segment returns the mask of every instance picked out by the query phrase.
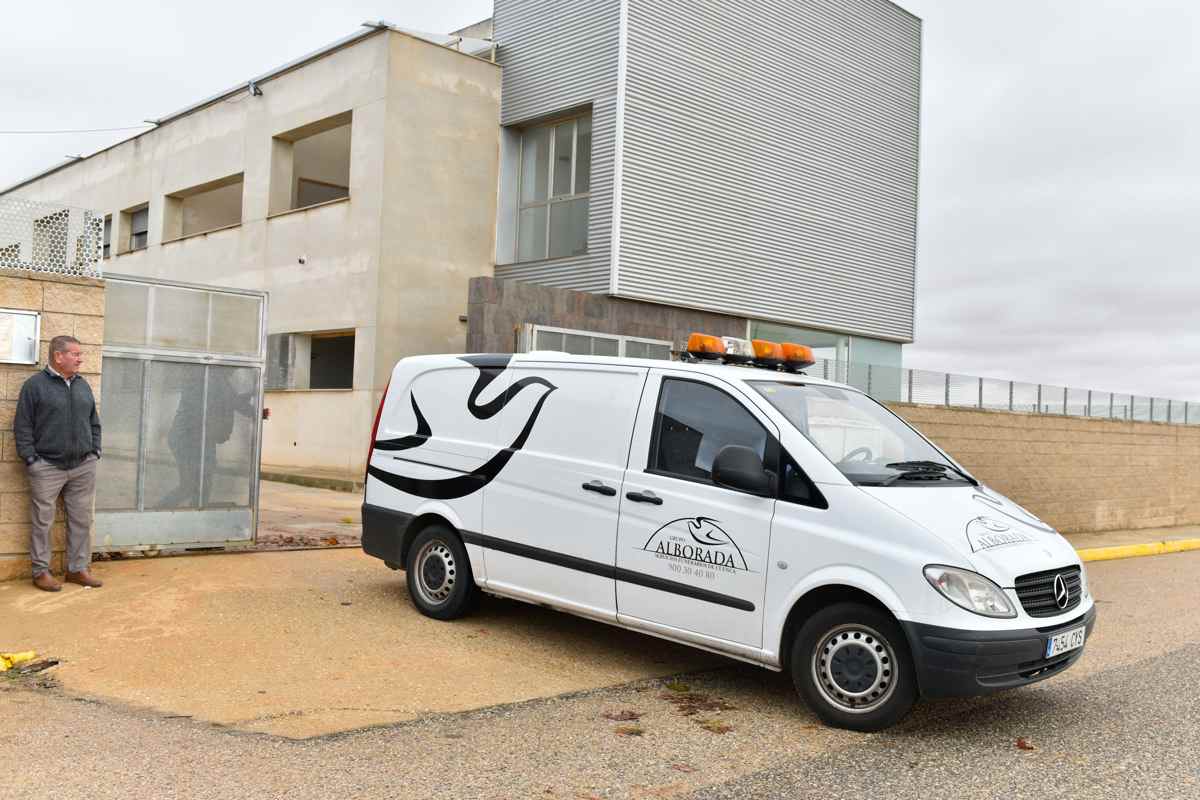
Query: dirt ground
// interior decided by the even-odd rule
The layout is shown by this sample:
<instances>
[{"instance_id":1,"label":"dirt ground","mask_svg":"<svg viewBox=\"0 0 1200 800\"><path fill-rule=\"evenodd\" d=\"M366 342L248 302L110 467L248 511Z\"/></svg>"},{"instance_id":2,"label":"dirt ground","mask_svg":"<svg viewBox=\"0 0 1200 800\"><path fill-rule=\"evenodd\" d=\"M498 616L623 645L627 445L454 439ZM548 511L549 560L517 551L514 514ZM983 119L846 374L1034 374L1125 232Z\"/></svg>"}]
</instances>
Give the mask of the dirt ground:
<instances>
[{"instance_id":1,"label":"dirt ground","mask_svg":"<svg viewBox=\"0 0 1200 800\"><path fill-rule=\"evenodd\" d=\"M94 565L106 585L97 591L68 584L61 593L42 593L23 581L0 584L0 651L32 649L63 661L53 674L67 691L208 721L240 730L304 737L607 686L658 675L668 675L724 663L722 659L600 624L513 602L490 599L476 616L449 624L422 617L410 604L401 574L352 548L136 559Z\"/></svg>"}]
</instances>

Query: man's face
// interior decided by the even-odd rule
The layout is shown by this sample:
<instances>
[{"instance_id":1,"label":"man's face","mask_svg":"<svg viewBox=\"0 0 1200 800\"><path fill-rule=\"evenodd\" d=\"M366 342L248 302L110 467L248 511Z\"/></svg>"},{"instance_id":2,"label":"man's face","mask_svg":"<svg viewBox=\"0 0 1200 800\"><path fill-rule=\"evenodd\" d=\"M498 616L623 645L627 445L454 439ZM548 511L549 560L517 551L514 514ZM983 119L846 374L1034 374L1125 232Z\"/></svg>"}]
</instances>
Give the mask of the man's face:
<instances>
[{"instance_id":1,"label":"man's face","mask_svg":"<svg viewBox=\"0 0 1200 800\"><path fill-rule=\"evenodd\" d=\"M67 343L65 351L53 353L52 358L55 370L65 377L69 378L74 376L79 370L83 362L83 355L79 344Z\"/></svg>"}]
</instances>

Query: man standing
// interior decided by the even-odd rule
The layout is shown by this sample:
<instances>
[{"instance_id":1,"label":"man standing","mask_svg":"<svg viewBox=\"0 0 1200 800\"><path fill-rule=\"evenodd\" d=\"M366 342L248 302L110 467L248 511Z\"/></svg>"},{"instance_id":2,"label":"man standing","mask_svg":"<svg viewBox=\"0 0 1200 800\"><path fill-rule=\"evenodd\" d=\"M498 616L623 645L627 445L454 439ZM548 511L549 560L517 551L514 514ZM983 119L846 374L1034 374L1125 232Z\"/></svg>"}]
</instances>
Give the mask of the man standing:
<instances>
[{"instance_id":1,"label":"man standing","mask_svg":"<svg viewBox=\"0 0 1200 800\"><path fill-rule=\"evenodd\" d=\"M96 466L101 450L101 427L90 385L78 374L83 358L79 341L72 336L56 336L50 342L49 363L46 368L27 379L21 388L14 423L14 430L17 452L27 465L30 485L32 526L30 551L34 586L45 591L58 591L63 587L50 573L51 540L50 531L59 494L63 495L67 519L67 581L96 589L103 584L89 573L91 554L91 522Z\"/></svg>"}]
</instances>

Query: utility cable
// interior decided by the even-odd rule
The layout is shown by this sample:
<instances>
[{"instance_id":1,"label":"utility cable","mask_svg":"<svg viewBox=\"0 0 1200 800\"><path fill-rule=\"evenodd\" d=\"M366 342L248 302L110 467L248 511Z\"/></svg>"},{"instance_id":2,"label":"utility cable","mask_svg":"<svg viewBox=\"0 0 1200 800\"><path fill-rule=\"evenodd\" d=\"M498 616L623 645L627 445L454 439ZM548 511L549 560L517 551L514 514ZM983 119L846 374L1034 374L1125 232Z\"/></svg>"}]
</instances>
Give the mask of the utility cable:
<instances>
[{"instance_id":1,"label":"utility cable","mask_svg":"<svg viewBox=\"0 0 1200 800\"><path fill-rule=\"evenodd\" d=\"M149 124L144 125L95 129L74 129L52 130L0 130L0 135L41 135L113 132L137 130L153 126Z\"/></svg>"}]
</instances>

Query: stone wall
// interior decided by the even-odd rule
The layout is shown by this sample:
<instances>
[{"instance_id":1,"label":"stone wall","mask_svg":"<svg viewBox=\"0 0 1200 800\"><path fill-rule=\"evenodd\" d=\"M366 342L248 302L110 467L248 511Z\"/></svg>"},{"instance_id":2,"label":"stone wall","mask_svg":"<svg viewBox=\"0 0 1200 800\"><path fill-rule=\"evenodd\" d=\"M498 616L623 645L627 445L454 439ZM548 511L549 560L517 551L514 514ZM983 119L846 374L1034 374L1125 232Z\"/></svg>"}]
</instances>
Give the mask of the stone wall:
<instances>
[{"instance_id":1,"label":"stone wall","mask_svg":"<svg viewBox=\"0 0 1200 800\"><path fill-rule=\"evenodd\" d=\"M12 428L20 389L26 379L46 364L50 339L58 335L71 335L80 340L84 358L81 372L91 386L98 402L101 394L101 351L103 338L105 306L104 283L98 280L16 270L0 270L0 308L41 311L40 365L0 364L0 435L2 439L0 450L0 580L30 577L29 544L30 514L26 468L16 451ZM65 523L61 504L52 529L52 571L62 573L65 547Z\"/></svg>"},{"instance_id":2,"label":"stone wall","mask_svg":"<svg viewBox=\"0 0 1200 800\"><path fill-rule=\"evenodd\" d=\"M1189 426L961 409L893 403L890 407L944 449L990 487L1015 500L1061 532L1079 532L1200 525L1200 426Z\"/></svg>"},{"instance_id":3,"label":"stone wall","mask_svg":"<svg viewBox=\"0 0 1200 800\"><path fill-rule=\"evenodd\" d=\"M689 333L698 331L720 336L746 337L747 319L721 314L661 305L496 278L480 277L471 279L469 286L467 352L511 353L515 351L519 327L528 323L584 331L672 341L678 350L685 345Z\"/></svg>"}]
</instances>

